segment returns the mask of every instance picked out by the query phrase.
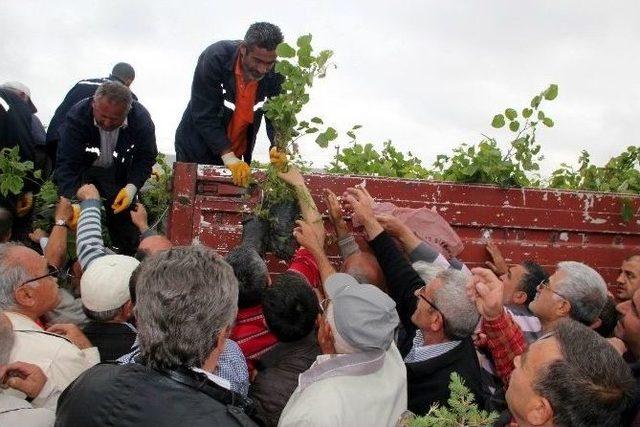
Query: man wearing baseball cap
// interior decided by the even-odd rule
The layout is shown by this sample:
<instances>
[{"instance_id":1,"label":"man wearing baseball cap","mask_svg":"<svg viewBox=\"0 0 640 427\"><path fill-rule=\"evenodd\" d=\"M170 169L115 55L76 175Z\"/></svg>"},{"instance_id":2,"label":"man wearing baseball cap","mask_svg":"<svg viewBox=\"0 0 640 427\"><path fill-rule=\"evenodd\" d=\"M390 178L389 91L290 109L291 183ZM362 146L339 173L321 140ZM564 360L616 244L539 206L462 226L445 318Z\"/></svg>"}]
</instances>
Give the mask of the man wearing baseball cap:
<instances>
[{"instance_id":1,"label":"man wearing baseball cap","mask_svg":"<svg viewBox=\"0 0 640 427\"><path fill-rule=\"evenodd\" d=\"M139 264L139 261L132 257L120 255L105 255L93 261L83 274L81 280L81 298L84 311L90 321L83 329L85 336L99 349L101 361L115 360L130 351L137 335L135 327L129 322L133 314L133 306L130 298L129 283L132 274Z\"/></svg>"},{"instance_id":2,"label":"man wearing baseball cap","mask_svg":"<svg viewBox=\"0 0 640 427\"><path fill-rule=\"evenodd\" d=\"M77 196L81 203L81 213L78 221L76 243L79 260L83 270L80 287L83 310L91 321L84 328L84 332L92 343L99 349L101 360L115 360L130 351L137 335L136 329L128 322L132 316L133 306L130 300L129 283L132 274L139 264L138 260L129 256L109 254L103 243L100 210L101 206L100 195L94 184L84 184L78 191Z\"/></svg>"},{"instance_id":3,"label":"man wearing baseball cap","mask_svg":"<svg viewBox=\"0 0 640 427\"><path fill-rule=\"evenodd\" d=\"M406 408L407 404L406 370L401 356L393 340L399 320L394 301L374 285L360 284L350 275L343 273L335 273L323 249L323 240L307 222L299 221L294 233L299 243L311 251L318 264L327 298L321 301L322 314L318 321L318 339L322 352L310 369L300 375L297 387L283 411L279 426L306 426L320 425L351 426L355 425L382 426L394 425Z\"/></svg>"}]
</instances>

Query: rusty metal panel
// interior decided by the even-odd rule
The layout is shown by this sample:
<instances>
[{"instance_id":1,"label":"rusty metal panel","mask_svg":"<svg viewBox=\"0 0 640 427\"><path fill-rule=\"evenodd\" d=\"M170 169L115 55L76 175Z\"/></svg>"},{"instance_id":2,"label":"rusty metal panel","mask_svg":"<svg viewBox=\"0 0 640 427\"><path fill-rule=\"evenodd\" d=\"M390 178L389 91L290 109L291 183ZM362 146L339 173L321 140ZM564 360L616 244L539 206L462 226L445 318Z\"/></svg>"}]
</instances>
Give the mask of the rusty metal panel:
<instances>
[{"instance_id":1,"label":"rusty metal panel","mask_svg":"<svg viewBox=\"0 0 640 427\"><path fill-rule=\"evenodd\" d=\"M640 253L640 222L636 219L629 223L622 221L619 195L602 193L531 189L504 189L492 186L434 182L368 177L310 174L305 177L313 197L326 220L326 207L322 198L322 188L328 188L339 194L347 187L364 183L371 194L379 201L387 201L403 207L427 207L437 212L452 225L466 246L459 258L471 266L483 265L489 259L484 246L489 239L500 247L507 261L516 263L526 259L536 260L551 271L557 262L565 260L582 261L598 269L609 283L613 283L622 260L631 253ZM250 212L263 198L258 188L248 191L232 185L229 171L220 167L177 163L174 169L173 204L169 221L169 238L176 243L200 242L225 253L239 242L241 235L241 220L243 212ZM282 271L287 264L271 258L268 265L275 271ZM640 211L640 197L632 197L631 201L634 213ZM333 257L337 253L335 245L330 245L329 252ZM325 228L332 229L325 221Z\"/></svg>"}]
</instances>

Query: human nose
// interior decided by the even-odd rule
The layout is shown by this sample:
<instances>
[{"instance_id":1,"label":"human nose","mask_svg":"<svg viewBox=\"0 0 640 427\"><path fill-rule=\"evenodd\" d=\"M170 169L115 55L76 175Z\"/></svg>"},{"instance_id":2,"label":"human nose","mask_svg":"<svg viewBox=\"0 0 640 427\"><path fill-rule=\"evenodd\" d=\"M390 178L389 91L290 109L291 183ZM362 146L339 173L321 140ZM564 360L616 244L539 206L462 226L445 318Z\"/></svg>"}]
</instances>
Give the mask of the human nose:
<instances>
[{"instance_id":1,"label":"human nose","mask_svg":"<svg viewBox=\"0 0 640 427\"><path fill-rule=\"evenodd\" d=\"M625 280L624 273L620 273L616 280L616 282L620 284L624 284L625 282Z\"/></svg>"}]
</instances>

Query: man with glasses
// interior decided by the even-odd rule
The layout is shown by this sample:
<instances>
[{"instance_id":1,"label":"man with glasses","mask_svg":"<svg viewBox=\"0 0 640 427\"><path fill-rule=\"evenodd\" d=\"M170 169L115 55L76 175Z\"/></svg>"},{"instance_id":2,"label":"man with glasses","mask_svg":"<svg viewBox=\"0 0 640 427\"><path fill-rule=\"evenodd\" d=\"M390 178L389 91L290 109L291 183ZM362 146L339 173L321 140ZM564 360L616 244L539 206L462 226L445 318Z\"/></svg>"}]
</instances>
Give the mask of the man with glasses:
<instances>
[{"instance_id":1,"label":"man with glasses","mask_svg":"<svg viewBox=\"0 0 640 427\"><path fill-rule=\"evenodd\" d=\"M538 285L538 290L534 299L529 305L530 310L540 319L543 333L553 332L558 321L565 318L570 318L592 328L598 327L600 313L606 302L606 285L601 276L593 269L579 262L568 261L558 263L555 273ZM483 316L482 330L487 336L487 345L493 357L497 373L506 385L513 367L513 360L515 356L522 353L526 348L526 342L519 327L515 324L511 315L503 309L503 302L500 302L500 311L494 316ZM482 283L500 281L489 269L475 269L473 273L483 278ZM502 285L500 294L502 297L504 285Z\"/></svg>"},{"instance_id":2,"label":"man with glasses","mask_svg":"<svg viewBox=\"0 0 640 427\"><path fill-rule=\"evenodd\" d=\"M526 348L523 334L504 309L503 300L504 285L489 269L475 268L473 280L467 285L467 293L475 302L482 317L494 358L511 361L503 373L507 389L506 398L509 409L518 425L571 426L595 425L600 426L621 426L622 413L630 406L634 392L634 382L630 370L620 356L608 342L587 327L566 316L560 317L546 324L549 329L540 339ZM564 309L562 301L569 303L568 290L561 285L580 276L584 279L591 277L595 280L594 272L581 263L560 263L557 270L548 283L541 283L537 298L539 303L544 303L544 297L556 300L549 311Z\"/></svg>"},{"instance_id":3,"label":"man with glasses","mask_svg":"<svg viewBox=\"0 0 640 427\"><path fill-rule=\"evenodd\" d=\"M0 244L0 310L4 310L12 325L15 333L15 343L9 361L33 363L41 368L49 379L53 392L42 402L37 402L40 406L55 408L58 394L82 372L100 361L98 351L75 325L66 324L54 325L45 330L40 320L43 315L57 306L59 298L57 281L58 269L48 264L46 259L30 249L15 243Z\"/></svg>"},{"instance_id":4,"label":"man with glasses","mask_svg":"<svg viewBox=\"0 0 640 427\"><path fill-rule=\"evenodd\" d=\"M405 342L399 342L407 370L408 390L408 409L417 414L425 414L434 403L446 404L450 394L448 387L451 373L457 372L475 395L477 402L483 407L486 395L481 384L480 367L471 337L480 316L474 304L465 294L465 287L469 276L461 271L451 269L440 272L435 279L425 284L400 251L389 234L384 229L372 211L373 199L364 188L349 188L345 196L356 218L363 223L369 242L386 276L390 295L396 302L399 316L405 331Z\"/></svg>"}]
</instances>

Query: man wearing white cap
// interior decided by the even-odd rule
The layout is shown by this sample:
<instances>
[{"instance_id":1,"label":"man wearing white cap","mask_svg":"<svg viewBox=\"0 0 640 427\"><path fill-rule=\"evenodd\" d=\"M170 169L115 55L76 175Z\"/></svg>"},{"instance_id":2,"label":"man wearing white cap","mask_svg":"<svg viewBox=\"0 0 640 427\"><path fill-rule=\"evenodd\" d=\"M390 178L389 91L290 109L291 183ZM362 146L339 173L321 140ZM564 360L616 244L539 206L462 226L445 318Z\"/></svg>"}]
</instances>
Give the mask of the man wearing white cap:
<instances>
[{"instance_id":1,"label":"man wearing white cap","mask_svg":"<svg viewBox=\"0 0 640 427\"><path fill-rule=\"evenodd\" d=\"M114 360L129 352L136 338L137 332L134 326L128 323L133 313L133 306L130 299L129 284L132 273L139 266L139 261L129 256L108 254L103 244L100 211L101 203L99 193L94 185L88 184L79 188L77 196L81 203L81 211L77 229L77 245L78 257L83 270L81 281L81 298L84 312L91 321L83 329L84 333L100 352L101 360Z\"/></svg>"},{"instance_id":2,"label":"man wearing white cap","mask_svg":"<svg viewBox=\"0 0 640 427\"><path fill-rule=\"evenodd\" d=\"M310 225L299 220L294 234L299 243L311 251L318 263L327 298L320 303L324 313L319 320L318 340L323 354L318 357L310 369L300 375L297 387L283 411L278 426L356 426L387 426L395 424L407 407L407 392L406 371L402 358L393 341L394 336L399 320L394 301L375 286L366 284L359 284L351 275L335 272L323 250L323 236L319 236Z\"/></svg>"}]
</instances>

